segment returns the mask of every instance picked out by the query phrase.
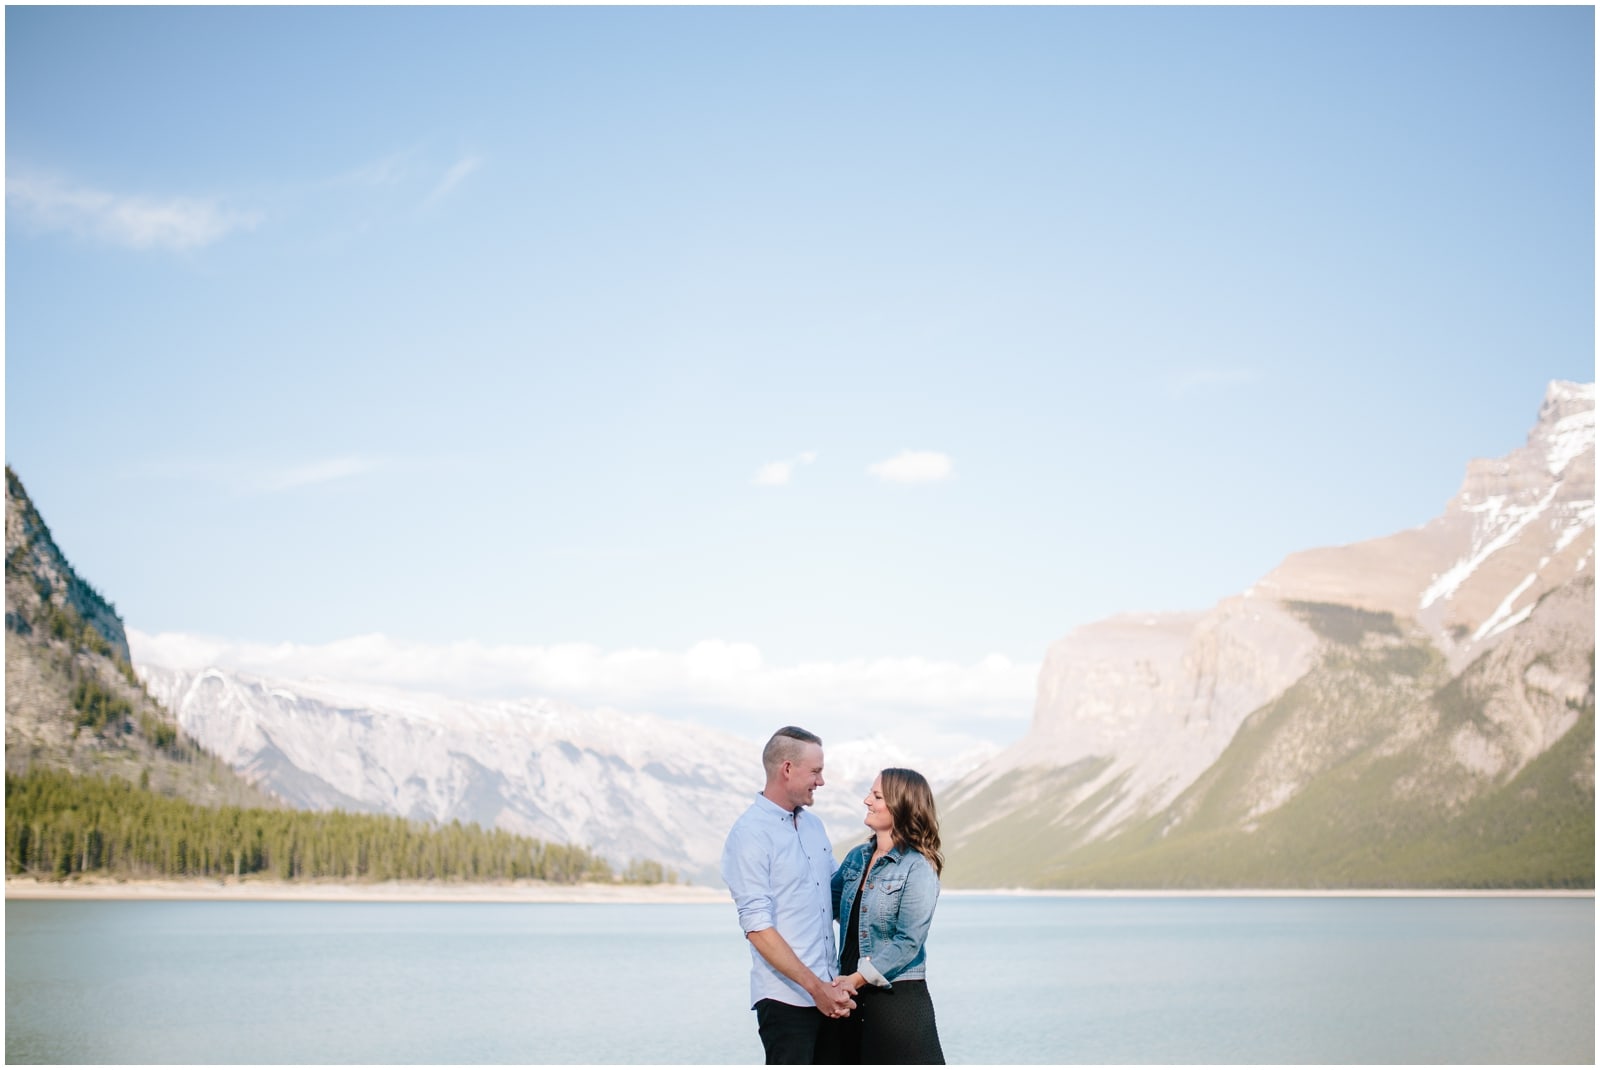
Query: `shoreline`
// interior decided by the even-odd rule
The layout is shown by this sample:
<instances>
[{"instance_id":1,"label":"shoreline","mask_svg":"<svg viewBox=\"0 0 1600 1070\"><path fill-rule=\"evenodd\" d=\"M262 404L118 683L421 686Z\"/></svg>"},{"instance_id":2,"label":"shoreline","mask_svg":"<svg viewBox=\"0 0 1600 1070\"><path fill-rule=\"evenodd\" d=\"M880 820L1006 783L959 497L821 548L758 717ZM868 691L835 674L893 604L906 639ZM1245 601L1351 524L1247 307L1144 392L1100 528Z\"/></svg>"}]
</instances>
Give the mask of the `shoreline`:
<instances>
[{"instance_id":1,"label":"shoreline","mask_svg":"<svg viewBox=\"0 0 1600 1070\"><path fill-rule=\"evenodd\" d=\"M662 904L725 904L731 901L723 888L700 885L559 884L536 881L499 882L397 881L374 883L328 881L287 882L268 879L152 879L76 878L62 882L7 876L4 895L7 900L108 900L465 903ZM1165 889L1091 890L1083 889L944 889L943 896L1086 899L1131 898L1595 898L1593 889Z\"/></svg>"},{"instance_id":2,"label":"shoreline","mask_svg":"<svg viewBox=\"0 0 1600 1070\"><path fill-rule=\"evenodd\" d=\"M720 903L729 901L725 890L693 885L560 884L533 880L509 882L396 881L366 883L331 881L292 882L269 879L149 879L79 878L60 882L7 876L4 897L8 900L132 900L374 902L634 904L677 903Z\"/></svg>"},{"instance_id":3,"label":"shoreline","mask_svg":"<svg viewBox=\"0 0 1600 1070\"><path fill-rule=\"evenodd\" d=\"M1255 888L1233 889L1048 889L1005 888L1001 889L943 889L940 896L973 896L1038 898L1395 898L1594 898L1594 889L1425 889L1407 888L1385 889L1267 889Z\"/></svg>"}]
</instances>

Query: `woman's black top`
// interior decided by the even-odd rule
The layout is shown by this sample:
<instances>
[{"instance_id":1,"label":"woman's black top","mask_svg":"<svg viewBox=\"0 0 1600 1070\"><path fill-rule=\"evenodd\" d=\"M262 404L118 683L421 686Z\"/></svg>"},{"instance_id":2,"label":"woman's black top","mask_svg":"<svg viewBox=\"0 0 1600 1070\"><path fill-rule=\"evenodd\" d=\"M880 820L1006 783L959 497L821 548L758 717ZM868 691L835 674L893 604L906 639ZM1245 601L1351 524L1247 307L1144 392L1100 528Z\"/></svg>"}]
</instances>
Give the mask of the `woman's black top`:
<instances>
[{"instance_id":1,"label":"woman's black top","mask_svg":"<svg viewBox=\"0 0 1600 1070\"><path fill-rule=\"evenodd\" d=\"M844 943L842 948L839 975L846 976L857 971L860 952L858 935L862 893L867 877L867 871L864 870L858 885L847 924Z\"/></svg>"}]
</instances>

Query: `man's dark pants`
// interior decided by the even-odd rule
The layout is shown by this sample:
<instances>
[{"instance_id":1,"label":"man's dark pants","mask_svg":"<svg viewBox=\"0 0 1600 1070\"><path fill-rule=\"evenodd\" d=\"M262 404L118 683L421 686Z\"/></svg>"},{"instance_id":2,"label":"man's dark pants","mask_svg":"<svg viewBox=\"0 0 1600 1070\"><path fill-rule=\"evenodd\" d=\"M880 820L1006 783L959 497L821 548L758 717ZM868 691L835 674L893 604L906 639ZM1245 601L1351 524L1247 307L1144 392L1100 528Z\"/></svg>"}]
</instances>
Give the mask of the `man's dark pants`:
<instances>
[{"instance_id":1,"label":"man's dark pants","mask_svg":"<svg viewBox=\"0 0 1600 1070\"><path fill-rule=\"evenodd\" d=\"M759 1032L766 1054L766 1065L789 1064L837 1063L837 1040L834 1029L826 1028L829 1019L814 1007L797 1007L771 999L763 999L755 1003Z\"/></svg>"}]
</instances>

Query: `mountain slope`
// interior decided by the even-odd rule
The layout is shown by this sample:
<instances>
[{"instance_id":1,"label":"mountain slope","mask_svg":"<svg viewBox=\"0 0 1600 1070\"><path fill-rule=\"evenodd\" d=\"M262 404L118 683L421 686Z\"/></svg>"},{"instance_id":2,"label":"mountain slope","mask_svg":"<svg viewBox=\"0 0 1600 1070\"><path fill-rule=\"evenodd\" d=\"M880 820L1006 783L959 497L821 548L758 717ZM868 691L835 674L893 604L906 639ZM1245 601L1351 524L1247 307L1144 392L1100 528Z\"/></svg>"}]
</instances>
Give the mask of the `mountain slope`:
<instances>
[{"instance_id":1,"label":"mountain slope","mask_svg":"<svg viewBox=\"0 0 1600 1070\"><path fill-rule=\"evenodd\" d=\"M171 716L146 693L130 665L125 629L113 606L74 572L14 472L6 468L5 660L6 770L17 774L38 767L122 777L198 803L267 807L279 806L183 735Z\"/></svg>"},{"instance_id":2,"label":"mountain slope","mask_svg":"<svg viewBox=\"0 0 1600 1070\"><path fill-rule=\"evenodd\" d=\"M176 713L184 730L249 778L298 807L388 813L428 821L459 820L595 850L620 868L636 857L658 860L692 880L715 883L726 832L763 784L758 744L697 726L604 709L585 709L549 700L465 701L416 692L335 683L274 680L223 668L182 669L141 662L137 670L155 696ZM863 834L861 797L878 768L910 759L886 740L872 739L827 746L827 781L813 808L837 843L856 842Z\"/></svg>"},{"instance_id":3,"label":"mountain slope","mask_svg":"<svg viewBox=\"0 0 1600 1070\"><path fill-rule=\"evenodd\" d=\"M1474 462L1462 492L1433 523L1389 539L1293 556L1256 587L1207 614L1128 618L1082 629L1053 648L1041 675L1034 723L1027 738L949 790L943 802L954 883L1095 886L1592 886L1594 814L1593 386L1553 383L1527 446L1499 462ZM1225 632L1246 606L1258 621L1226 660L1204 655L1203 634Z\"/></svg>"},{"instance_id":4,"label":"mountain slope","mask_svg":"<svg viewBox=\"0 0 1600 1070\"><path fill-rule=\"evenodd\" d=\"M585 710L552 701L469 702L416 693L264 679L214 668L196 672L141 664L140 671L152 693L173 710L186 730L248 777L300 807L390 813L435 823L460 820L558 842L585 845L621 865L635 858L657 859L694 879L712 879L725 832L761 785L757 747L692 725L607 711Z\"/></svg>"}]
</instances>

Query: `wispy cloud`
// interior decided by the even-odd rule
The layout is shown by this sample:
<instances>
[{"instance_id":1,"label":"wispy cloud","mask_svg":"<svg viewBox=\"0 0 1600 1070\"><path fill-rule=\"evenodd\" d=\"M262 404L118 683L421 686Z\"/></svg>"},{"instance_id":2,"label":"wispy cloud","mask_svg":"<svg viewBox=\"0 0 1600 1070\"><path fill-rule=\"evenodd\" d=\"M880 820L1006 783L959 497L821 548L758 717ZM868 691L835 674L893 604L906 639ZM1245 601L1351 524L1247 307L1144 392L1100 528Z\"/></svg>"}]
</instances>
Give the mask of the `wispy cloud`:
<instances>
[{"instance_id":1,"label":"wispy cloud","mask_svg":"<svg viewBox=\"0 0 1600 1070\"><path fill-rule=\"evenodd\" d=\"M363 164L328 181L327 185L343 186L350 185L370 188L395 185L403 181L415 168L415 161L421 150L415 146Z\"/></svg>"},{"instance_id":2,"label":"wispy cloud","mask_svg":"<svg viewBox=\"0 0 1600 1070\"><path fill-rule=\"evenodd\" d=\"M112 193L49 179L7 177L6 190L8 212L26 224L46 230L60 230L135 249L189 250L211 245L234 231L252 229L261 220L258 213L225 208L216 198L156 198Z\"/></svg>"},{"instance_id":3,"label":"wispy cloud","mask_svg":"<svg viewBox=\"0 0 1600 1070\"><path fill-rule=\"evenodd\" d=\"M351 456L325 459L269 471L260 476L258 484L266 492L280 492L315 484L350 478L365 474L379 467L379 462L370 458Z\"/></svg>"},{"instance_id":4,"label":"wispy cloud","mask_svg":"<svg viewBox=\"0 0 1600 1070\"><path fill-rule=\"evenodd\" d=\"M938 482L951 477L954 472L953 461L947 454L931 451L915 451L907 449L893 457L870 466L866 471L884 481L911 484Z\"/></svg>"},{"instance_id":5,"label":"wispy cloud","mask_svg":"<svg viewBox=\"0 0 1600 1070\"><path fill-rule=\"evenodd\" d=\"M239 642L180 633L148 635L130 629L129 638L137 662L193 670L221 667L279 679L419 690L460 698L554 697L589 706L611 706L638 711L715 710L762 723L796 718L816 720L822 710L842 724L885 724L910 719L928 728L993 720L1023 724L1030 717L1039 666L994 654L970 664L911 657L774 665L755 644L711 639L677 651L649 649L606 650L590 644L493 645L470 641L426 645L372 633L321 644Z\"/></svg>"},{"instance_id":6,"label":"wispy cloud","mask_svg":"<svg viewBox=\"0 0 1600 1070\"><path fill-rule=\"evenodd\" d=\"M468 156L453 164L425 200L424 204L432 204L446 196L465 179L480 168L483 162L481 158L474 156Z\"/></svg>"},{"instance_id":7,"label":"wispy cloud","mask_svg":"<svg viewBox=\"0 0 1600 1070\"><path fill-rule=\"evenodd\" d=\"M796 467L813 463L819 455L814 451L807 451L791 459L772 462L762 466L753 481L756 486L783 486L789 483Z\"/></svg>"}]
</instances>

